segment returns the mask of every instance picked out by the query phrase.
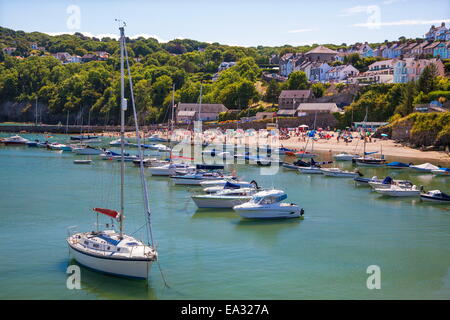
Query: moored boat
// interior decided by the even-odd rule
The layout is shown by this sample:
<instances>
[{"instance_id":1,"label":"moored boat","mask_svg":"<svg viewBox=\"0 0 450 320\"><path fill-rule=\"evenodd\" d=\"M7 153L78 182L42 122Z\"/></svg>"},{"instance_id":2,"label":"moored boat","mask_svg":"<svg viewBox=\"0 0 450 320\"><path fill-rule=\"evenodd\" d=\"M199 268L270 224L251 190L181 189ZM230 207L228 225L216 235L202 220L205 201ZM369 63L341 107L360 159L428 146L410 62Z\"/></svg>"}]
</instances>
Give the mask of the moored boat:
<instances>
[{"instance_id":1,"label":"moored boat","mask_svg":"<svg viewBox=\"0 0 450 320\"><path fill-rule=\"evenodd\" d=\"M2 140L2 143L6 145L24 145L28 143L30 141L18 135L14 135L14 136L9 137Z\"/></svg>"},{"instance_id":2,"label":"moored boat","mask_svg":"<svg viewBox=\"0 0 450 320\"><path fill-rule=\"evenodd\" d=\"M431 190L431 191L420 193L420 197L422 201L440 203L445 203L450 204L450 195L447 194L439 190Z\"/></svg>"},{"instance_id":3,"label":"moored boat","mask_svg":"<svg viewBox=\"0 0 450 320\"><path fill-rule=\"evenodd\" d=\"M132 236L128 235L123 231L124 213L124 187L125 165L123 160L120 167L121 171L120 177L120 211L102 208L96 208L92 209L97 213L97 220L99 214L103 214L119 222L119 232L107 226L106 230L99 231L97 223L97 230L89 232L71 234L67 239L69 250L78 263L95 270L113 275L143 279L147 279L149 275L149 270L152 263L157 260L157 251L151 243L153 242L151 230L150 217L150 210L148 200L147 186L144 174L144 167L140 165L140 177L142 190L144 201L144 214L148 240L148 245ZM121 123L121 138L123 141L125 133L124 120L127 107L127 101L124 97L124 54L126 49L125 42L124 27L120 27L120 57L121 79L121 101L120 105ZM139 132L136 107L132 99L133 110L135 117L135 122L138 144L139 142ZM143 151L139 148L140 159L143 159ZM125 154L123 146L121 149L121 155ZM133 93L131 90L131 97Z\"/></svg>"},{"instance_id":4,"label":"moored boat","mask_svg":"<svg viewBox=\"0 0 450 320\"><path fill-rule=\"evenodd\" d=\"M343 153L337 154L332 157L337 161L351 161L359 157L359 155L355 154L351 154L344 152Z\"/></svg>"},{"instance_id":5,"label":"moored boat","mask_svg":"<svg viewBox=\"0 0 450 320\"><path fill-rule=\"evenodd\" d=\"M322 168L321 170L324 175L326 176L337 177L350 178L354 178L363 175L358 171L354 171L354 172L343 170L339 168Z\"/></svg>"},{"instance_id":6,"label":"moored boat","mask_svg":"<svg viewBox=\"0 0 450 320\"><path fill-rule=\"evenodd\" d=\"M258 219L290 218L297 218L303 215L304 210L295 204L281 202L287 198L287 194L281 190L267 190L255 193L250 201L233 207L233 210L243 218Z\"/></svg>"},{"instance_id":7,"label":"moored boat","mask_svg":"<svg viewBox=\"0 0 450 320\"><path fill-rule=\"evenodd\" d=\"M385 166L392 169L400 169L409 168L411 164L404 163L396 161L385 164L387 165Z\"/></svg>"},{"instance_id":8,"label":"moored boat","mask_svg":"<svg viewBox=\"0 0 450 320\"><path fill-rule=\"evenodd\" d=\"M251 200L253 194L254 194L258 191L253 188L241 188L237 189L224 189L215 193L211 194L199 195L194 195L190 198L194 201L198 208L232 208L237 205L247 202Z\"/></svg>"},{"instance_id":9,"label":"moored boat","mask_svg":"<svg viewBox=\"0 0 450 320\"><path fill-rule=\"evenodd\" d=\"M72 152L73 152L79 155L99 155L105 152L103 150L89 146L82 146L80 147L72 147Z\"/></svg>"},{"instance_id":10,"label":"moored boat","mask_svg":"<svg viewBox=\"0 0 450 320\"><path fill-rule=\"evenodd\" d=\"M397 197L415 197L420 195L420 191L414 184L412 187L406 188L401 187L397 185L391 185L390 188L376 188L374 189L376 192L386 196Z\"/></svg>"},{"instance_id":11,"label":"moored boat","mask_svg":"<svg viewBox=\"0 0 450 320\"><path fill-rule=\"evenodd\" d=\"M416 171L427 172L432 172L432 170L437 170L441 169L439 167L434 165L430 163L423 163L425 164L417 165L411 165L410 168L416 170Z\"/></svg>"}]
</instances>

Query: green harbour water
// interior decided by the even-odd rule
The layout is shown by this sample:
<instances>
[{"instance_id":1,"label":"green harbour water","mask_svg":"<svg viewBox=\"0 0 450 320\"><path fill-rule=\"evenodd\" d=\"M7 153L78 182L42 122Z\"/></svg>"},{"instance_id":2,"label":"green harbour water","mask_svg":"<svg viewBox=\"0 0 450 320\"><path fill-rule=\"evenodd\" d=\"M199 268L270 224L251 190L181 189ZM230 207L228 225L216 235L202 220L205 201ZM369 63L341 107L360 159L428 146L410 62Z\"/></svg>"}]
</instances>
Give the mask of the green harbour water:
<instances>
[{"instance_id":1,"label":"green harbour water","mask_svg":"<svg viewBox=\"0 0 450 320\"><path fill-rule=\"evenodd\" d=\"M0 283L0 299L450 299L450 206L422 202L417 198L388 198L371 191L368 187L356 187L351 179L306 175L280 168L276 175L260 175L260 166L237 165L237 173L244 181L256 180L261 187L282 189L288 193L287 201L296 203L305 209L305 219L258 221L242 219L231 210L198 210L189 196L200 192L202 188L175 186L167 178L148 176L153 232L159 254L159 264L169 287L165 287L157 264L153 264L149 281L130 280L102 274L81 267L81 290L69 290L66 286L66 266L76 263L70 258L66 241L68 226L77 226L78 231L93 231L95 220L92 207L118 208L119 188L119 163L101 160L92 155L93 165L74 165L73 160L88 157L24 146L0 146ZM145 224L138 169L126 163L126 210L125 231L131 234ZM408 179L428 190L438 189L450 193L450 178L404 170L390 170L383 168L360 168L366 177L389 175L395 179ZM366 288L367 268L370 264L381 267L381 290L370 290ZM68 141L68 136L54 135L53 141ZM352 169L352 163L334 163L340 167ZM23 134L28 140L42 136ZM329 160L328 154L320 159Z\"/></svg>"}]
</instances>

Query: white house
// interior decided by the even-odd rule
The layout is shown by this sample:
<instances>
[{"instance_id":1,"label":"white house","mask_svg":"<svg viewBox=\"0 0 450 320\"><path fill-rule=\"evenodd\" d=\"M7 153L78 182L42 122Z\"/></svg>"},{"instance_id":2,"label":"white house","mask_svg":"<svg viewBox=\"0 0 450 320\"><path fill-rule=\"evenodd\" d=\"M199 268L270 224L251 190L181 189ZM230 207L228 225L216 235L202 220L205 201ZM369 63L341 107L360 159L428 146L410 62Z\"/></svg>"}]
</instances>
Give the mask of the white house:
<instances>
[{"instance_id":1,"label":"white house","mask_svg":"<svg viewBox=\"0 0 450 320\"><path fill-rule=\"evenodd\" d=\"M338 82L344 80L345 80L350 77L355 76L359 74L359 72L356 68L351 65L341 65L331 68L326 74L326 80L330 82Z\"/></svg>"},{"instance_id":2,"label":"white house","mask_svg":"<svg viewBox=\"0 0 450 320\"><path fill-rule=\"evenodd\" d=\"M218 72L225 70L237 64L235 63L237 62L223 62L219 65L218 70Z\"/></svg>"}]
</instances>

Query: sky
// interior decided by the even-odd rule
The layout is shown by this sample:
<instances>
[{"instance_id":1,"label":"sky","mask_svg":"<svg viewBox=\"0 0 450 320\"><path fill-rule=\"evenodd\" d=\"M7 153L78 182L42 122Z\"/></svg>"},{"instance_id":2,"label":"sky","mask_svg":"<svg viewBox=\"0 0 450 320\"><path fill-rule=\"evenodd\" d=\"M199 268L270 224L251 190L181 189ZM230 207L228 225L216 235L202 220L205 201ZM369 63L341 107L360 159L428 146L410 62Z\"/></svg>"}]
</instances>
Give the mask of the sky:
<instances>
[{"instance_id":1,"label":"sky","mask_svg":"<svg viewBox=\"0 0 450 320\"><path fill-rule=\"evenodd\" d=\"M279 46L287 44L296 46L315 43L352 44L356 42L378 42L397 40L401 35L410 38L423 37L432 24L438 25L445 21L450 28L450 0L444 0L296 0L229 0L225 1L207 0L120 0L0 0L0 26L28 32L36 31L54 34L80 32L89 36L118 36L118 24L114 19L122 19L127 23L126 34L130 37L153 37L162 42L186 38L208 42L218 42L222 44L245 46Z\"/></svg>"}]
</instances>

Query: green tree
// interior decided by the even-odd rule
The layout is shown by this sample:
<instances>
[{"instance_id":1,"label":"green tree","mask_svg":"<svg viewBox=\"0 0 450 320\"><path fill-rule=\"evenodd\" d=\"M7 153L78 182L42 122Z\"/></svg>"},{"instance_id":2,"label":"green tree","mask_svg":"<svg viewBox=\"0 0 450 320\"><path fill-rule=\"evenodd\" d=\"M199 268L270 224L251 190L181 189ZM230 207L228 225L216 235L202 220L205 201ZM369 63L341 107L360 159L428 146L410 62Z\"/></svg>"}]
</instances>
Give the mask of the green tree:
<instances>
[{"instance_id":1,"label":"green tree","mask_svg":"<svg viewBox=\"0 0 450 320\"><path fill-rule=\"evenodd\" d=\"M418 90L423 92L424 94L428 94L428 93L437 89L438 82L437 81L437 77L438 73L437 68L435 64L431 64L427 66L426 66L423 71L418 80L417 87L418 85Z\"/></svg>"},{"instance_id":2,"label":"green tree","mask_svg":"<svg viewBox=\"0 0 450 320\"><path fill-rule=\"evenodd\" d=\"M280 85L274 80L272 80L269 84L265 93L264 97L264 101L272 103L276 103L278 102L278 98L280 94L281 90Z\"/></svg>"},{"instance_id":3,"label":"green tree","mask_svg":"<svg viewBox=\"0 0 450 320\"><path fill-rule=\"evenodd\" d=\"M305 72L301 71L295 71L290 74L286 83L286 86L288 90L304 90L309 88L309 83Z\"/></svg>"}]
</instances>

